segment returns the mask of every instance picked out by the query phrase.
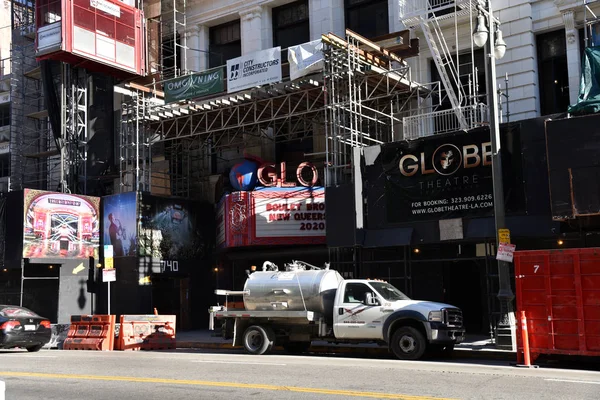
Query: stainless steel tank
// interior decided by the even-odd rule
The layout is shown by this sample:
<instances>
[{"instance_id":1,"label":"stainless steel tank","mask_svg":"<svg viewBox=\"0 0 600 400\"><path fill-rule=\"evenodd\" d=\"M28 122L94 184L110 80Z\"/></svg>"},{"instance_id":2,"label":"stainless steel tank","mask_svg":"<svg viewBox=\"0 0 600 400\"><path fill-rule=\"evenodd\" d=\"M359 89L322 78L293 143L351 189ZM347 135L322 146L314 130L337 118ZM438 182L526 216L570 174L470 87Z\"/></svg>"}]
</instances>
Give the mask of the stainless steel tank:
<instances>
[{"instance_id":1,"label":"stainless steel tank","mask_svg":"<svg viewBox=\"0 0 600 400\"><path fill-rule=\"evenodd\" d=\"M343 278L336 270L296 270L294 271L265 271L252 273L246 281L244 289L247 293L243 297L246 310L254 311L281 310L294 311L300 311L307 310L322 314L329 318L333 317L333 307L336 291Z\"/></svg>"}]
</instances>

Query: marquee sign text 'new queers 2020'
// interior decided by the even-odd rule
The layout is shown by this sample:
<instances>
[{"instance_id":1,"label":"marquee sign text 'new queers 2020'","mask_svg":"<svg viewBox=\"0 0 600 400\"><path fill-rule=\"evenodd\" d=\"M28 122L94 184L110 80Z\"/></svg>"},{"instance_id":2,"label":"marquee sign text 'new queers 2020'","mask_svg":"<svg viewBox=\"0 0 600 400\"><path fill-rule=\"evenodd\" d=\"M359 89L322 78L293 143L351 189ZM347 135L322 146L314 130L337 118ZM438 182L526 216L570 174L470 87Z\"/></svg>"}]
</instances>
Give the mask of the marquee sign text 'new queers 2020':
<instances>
[{"instance_id":1,"label":"marquee sign text 'new queers 2020'","mask_svg":"<svg viewBox=\"0 0 600 400\"><path fill-rule=\"evenodd\" d=\"M481 215L487 214L493 209L492 150L488 132L476 132L478 133L454 135L409 142L403 142L382 148L381 158L386 176L387 218L389 222L405 222L413 220L429 220Z\"/></svg>"}]
</instances>

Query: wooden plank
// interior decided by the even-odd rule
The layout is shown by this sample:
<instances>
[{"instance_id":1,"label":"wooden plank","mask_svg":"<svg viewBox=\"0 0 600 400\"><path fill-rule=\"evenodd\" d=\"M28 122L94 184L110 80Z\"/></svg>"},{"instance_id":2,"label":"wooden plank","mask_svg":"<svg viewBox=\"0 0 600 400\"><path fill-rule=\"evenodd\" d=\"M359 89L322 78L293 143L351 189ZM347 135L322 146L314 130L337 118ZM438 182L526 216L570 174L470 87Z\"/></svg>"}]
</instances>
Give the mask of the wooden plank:
<instances>
[{"instance_id":1,"label":"wooden plank","mask_svg":"<svg viewBox=\"0 0 600 400\"><path fill-rule=\"evenodd\" d=\"M399 57L392 53L388 50L380 46L366 38L346 28L346 35L350 36L362 43L363 45L367 46L380 53L392 60L403 64L403 60Z\"/></svg>"},{"instance_id":2,"label":"wooden plank","mask_svg":"<svg viewBox=\"0 0 600 400\"><path fill-rule=\"evenodd\" d=\"M164 99L164 92L152 89L149 88L139 84L130 81L129 85L131 88L142 91L147 93L151 93L159 97L163 97Z\"/></svg>"},{"instance_id":3,"label":"wooden plank","mask_svg":"<svg viewBox=\"0 0 600 400\"><path fill-rule=\"evenodd\" d=\"M339 37L331 33L326 35L322 35L322 40L328 43L339 47L346 48L351 47L346 41ZM382 66L386 67L390 64L373 55L361 49L357 48L356 50L359 54L364 60L369 61L378 66Z\"/></svg>"}]
</instances>

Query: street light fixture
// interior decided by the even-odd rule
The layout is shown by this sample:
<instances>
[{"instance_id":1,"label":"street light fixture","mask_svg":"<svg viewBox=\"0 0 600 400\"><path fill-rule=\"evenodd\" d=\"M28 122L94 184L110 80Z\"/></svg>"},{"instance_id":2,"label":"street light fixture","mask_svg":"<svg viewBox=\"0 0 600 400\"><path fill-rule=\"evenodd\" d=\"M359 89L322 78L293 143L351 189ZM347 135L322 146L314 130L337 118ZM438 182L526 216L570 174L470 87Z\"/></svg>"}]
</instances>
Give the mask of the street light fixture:
<instances>
[{"instance_id":1,"label":"street light fixture","mask_svg":"<svg viewBox=\"0 0 600 400\"><path fill-rule=\"evenodd\" d=\"M473 39L475 44L479 47L483 47L487 41L489 33L488 29L485 22L485 18L480 11L477 18L478 21L476 30L473 35Z\"/></svg>"},{"instance_id":2,"label":"street light fixture","mask_svg":"<svg viewBox=\"0 0 600 400\"><path fill-rule=\"evenodd\" d=\"M476 29L473 35L473 41L479 48L485 45L486 71L486 77L492 154L493 198L496 233L496 246L500 245L499 230L506 228L502 172L501 145L498 110L498 92L496 88L496 59L500 59L505 55L506 46L499 28L500 22L492 15L491 0L481 0L478 6L478 21ZM511 287L510 270L509 264L504 261L497 261L498 267L499 290L497 296L500 308L500 315L495 334L497 347L508 348L516 351L516 330L513 304L514 294Z\"/></svg>"}]
</instances>

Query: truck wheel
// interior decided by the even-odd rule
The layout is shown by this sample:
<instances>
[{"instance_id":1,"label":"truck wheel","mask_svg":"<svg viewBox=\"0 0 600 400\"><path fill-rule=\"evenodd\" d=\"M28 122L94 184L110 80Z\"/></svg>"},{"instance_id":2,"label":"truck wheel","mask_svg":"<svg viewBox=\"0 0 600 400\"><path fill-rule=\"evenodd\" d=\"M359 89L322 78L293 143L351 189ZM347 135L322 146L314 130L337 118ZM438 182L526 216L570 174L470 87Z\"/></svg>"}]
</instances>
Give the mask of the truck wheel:
<instances>
[{"instance_id":1,"label":"truck wheel","mask_svg":"<svg viewBox=\"0 0 600 400\"><path fill-rule=\"evenodd\" d=\"M392 337L391 348L394 354L398 359L405 360L416 360L422 357L426 349L426 342L424 336L416 329L412 327L401 327L396 330Z\"/></svg>"},{"instance_id":2,"label":"truck wheel","mask_svg":"<svg viewBox=\"0 0 600 400\"><path fill-rule=\"evenodd\" d=\"M307 352L311 345L311 342L286 342L283 346L284 350L288 353L293 354L301 354Z\"/></svg>"},{"instance_id":3,"label":"truck wheel","mask_svg":"<svg viewBox=\"0 0 600 400\"><path fill-rule=\"evenodd\" d=\"M274 336L272 332L269 328L264 328L260 326L251 326L247 328L244 334L243 341L244 347L248 353L256 355L260 355L264 354L268 352L272 349L274 342Z\"/></svg>"}]
</instances>

